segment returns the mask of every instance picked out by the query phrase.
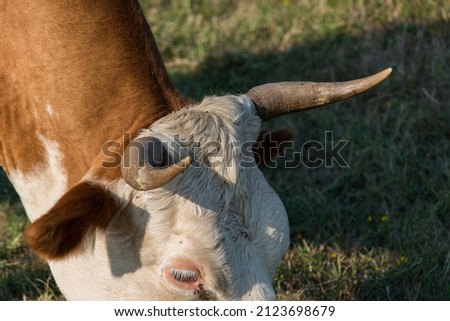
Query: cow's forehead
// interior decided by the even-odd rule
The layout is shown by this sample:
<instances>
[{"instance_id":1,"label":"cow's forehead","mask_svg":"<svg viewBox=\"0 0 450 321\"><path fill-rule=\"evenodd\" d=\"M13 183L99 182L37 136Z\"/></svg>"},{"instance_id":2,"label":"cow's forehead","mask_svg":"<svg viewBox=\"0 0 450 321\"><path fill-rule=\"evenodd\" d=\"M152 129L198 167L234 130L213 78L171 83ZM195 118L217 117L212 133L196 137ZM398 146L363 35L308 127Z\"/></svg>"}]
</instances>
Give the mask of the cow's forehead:
<instances>
[{"instance_id":1,"label":"cow's forehead","mask_svg":"<svg viewBox=\"0 0 450 321\"><path fill-rule=\"evenodd\" d=\"M251 118L256 115L256 110L250 98L245 95L238 96L232 95L226 96L209 96L199 103L182 109L165 116L154 122L150 128L154 131L168 132L179 131L182 135L186 131L191 132L193 131L198 134L203 134L214 137L220 133L219 129L214 127L214 125L222 125L227 127L222 130L231 129L230 135L234 132L233 128L238 127L243 124ZM257 125L260 126L261 121L259 117L254 119L258 121ZM216 123L210 123L211 121Z\"/></svg>"},{"instance_id":2,"label":"cow's forehead","mask_svg":"<svg viewBox=\"0 0 450 321\"><path fill-rule=\"evenodd\" d=\"M252 102L246 95L240 96L207 97L200 104L191 106L170 114L158 120L148 129L142 131L140 136L155 136L163 141L176 143L191 148L206 146L212 146L213 143L218 143L222 145L231 145L234 143L241 143L248 140L255 140L260 131L261 119L256 115L256 111ZM223 149L224 153L229 150Z\"/></svg>"},{"instance_id":3,"label":"cow's forehead","mask_svg":"<svg viewBox=\"0 0 450 321\"><path fill-rule=\"evenodd\" d=\"M257 115L253 103L246 95L240 96L209 97L198 104L167 115L156 122L149 128L141 131L139 137L152 136L160 139L169 153L174 159L178 160L188 155L193 156L196 162L190 167L202 168L202 171L197 171L197 175L206 176L205 181L212 179L212 174L218 174L224 182L235 187L238 181L238 177L244 160L245 165L253 165L253 157L249 157L249 150L256 140L261 128L261 120Z\"/></svg>"}]
</instances>

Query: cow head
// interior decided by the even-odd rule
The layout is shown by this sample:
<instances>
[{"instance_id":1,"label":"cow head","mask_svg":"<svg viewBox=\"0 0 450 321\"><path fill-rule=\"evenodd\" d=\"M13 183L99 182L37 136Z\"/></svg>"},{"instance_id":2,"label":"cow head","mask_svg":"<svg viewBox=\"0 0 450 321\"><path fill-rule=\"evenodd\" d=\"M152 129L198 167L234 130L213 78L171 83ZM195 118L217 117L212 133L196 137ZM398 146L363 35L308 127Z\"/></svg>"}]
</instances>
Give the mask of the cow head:
<instances>
[{"instance_id":1,"label":"cow head","mask_svg":"<svg viewBox=\"0 0 450 321\"><path fill-rule=\"evenodd\" d=\"M43 257L50 260L53 273L66 296L72 299L203 299L251 299L260 300L275 299L275 294L271 284L273 275L289 243L289 231L287 215L279 198L267 183L252 156L252 148L261 130L261 121L284 114L303 110L350 97L366 90L385 79L391 71L386 70L378 74L361 80L337 84L297 83L269 84L253 88L246 95L207 98L197 105L190 106L167 115L141 131L125 148L120 167L111 168L112 174L104 175L106 163L96 162L81 182L65 194L49 212L34 222L27 231L27 238L32 248ZM105 159L104 155L99 155L100 160Z\"/></svg>"}]
</instances>

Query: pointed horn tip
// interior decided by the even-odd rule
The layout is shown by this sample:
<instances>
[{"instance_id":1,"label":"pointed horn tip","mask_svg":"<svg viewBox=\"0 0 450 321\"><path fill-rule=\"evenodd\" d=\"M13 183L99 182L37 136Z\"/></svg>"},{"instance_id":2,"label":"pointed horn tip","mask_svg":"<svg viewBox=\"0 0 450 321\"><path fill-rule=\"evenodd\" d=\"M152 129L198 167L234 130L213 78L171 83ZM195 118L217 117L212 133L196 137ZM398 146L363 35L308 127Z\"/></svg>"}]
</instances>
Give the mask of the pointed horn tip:
<instances>
[{"instance_id":1,"label":"pointed horn tip","mask_svg":"<svg viewBox=\"0 0 450 321\"><path fill-rule=\"evenodd\" d=\"M380 81L386 80L385 79L392 73L393 69L390 67L388 68L387 68L374 75L375 76L380 79Z\"/></svg>"},{"instance_id":2,"label":"pointed horn tip","mask_svg":"<svg viewBox=\"0 0 450 321\"><path fill-rule=\"evenodd\" d=\"M345 82L341 82L341 84L348 84L352 83L356 84L360 87L360 91L356 94L362 93L378 85L388 78L387 77L392 73L392 68L390 67L379 72L366 77L354 80L347 81ZM357 94L347 97L348 98L355 96Z\"/></svg>"}]
</instances>

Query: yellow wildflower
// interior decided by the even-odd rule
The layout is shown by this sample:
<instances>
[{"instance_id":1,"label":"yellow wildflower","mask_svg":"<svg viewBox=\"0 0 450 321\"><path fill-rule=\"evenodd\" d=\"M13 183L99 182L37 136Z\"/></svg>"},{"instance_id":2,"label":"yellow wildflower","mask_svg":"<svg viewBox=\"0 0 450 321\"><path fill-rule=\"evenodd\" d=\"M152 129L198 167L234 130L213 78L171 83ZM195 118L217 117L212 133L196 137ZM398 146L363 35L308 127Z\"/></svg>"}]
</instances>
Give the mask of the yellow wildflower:
<instances>
[{"instance_id":1,"label":"yellow wildflower","mask_svg":"<svg viewBox=\"0 0 450 321\"><path fill-rule=\"evenodd\" d=\"M404 264L408 262L408 257L406 256L400 256L400 257L396 259L396 265L400 265Z\"/></svg>"}]
</instances>

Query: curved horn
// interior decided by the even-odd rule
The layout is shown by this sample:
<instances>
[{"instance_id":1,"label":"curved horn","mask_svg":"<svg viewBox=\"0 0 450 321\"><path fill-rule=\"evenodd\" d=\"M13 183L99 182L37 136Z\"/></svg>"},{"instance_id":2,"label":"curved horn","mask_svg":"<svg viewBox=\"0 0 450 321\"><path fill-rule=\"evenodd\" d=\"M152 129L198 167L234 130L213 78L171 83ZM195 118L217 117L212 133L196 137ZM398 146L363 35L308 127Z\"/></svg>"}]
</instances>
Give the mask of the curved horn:
<instances>
[{"instance_id":1,"label":"curved horn","mask_svg":"<svg viewBox=\"0 0 450 321\"><path fill-rule=\"evenodd\" d=\"M151 190L162 186L174 179L178 175L184 171L189 166L192 161L191 157L187 156L177 163L168 165L168 157L159 139L152 137L144 137L132 141L125 149L121 164L121 168L122 176L129 185L135 189L140 190Z\"/></svg>"},{"instance_id":2,"label":"curved horn","mask_svg":"<svg viewBox=\"0 0 450 321\"><path fill-rule=\"evenodd\" d=\"M343 100L357 95L366 91L375 86L387 78L391 72L393 68L388 68L369 77L343 82L323 82L319 83L311 82L283 82L266 84L252 88L246 94L254 103L262 120L268 120L281 115L298 112Z\"/></svg>"}]
</instances>

